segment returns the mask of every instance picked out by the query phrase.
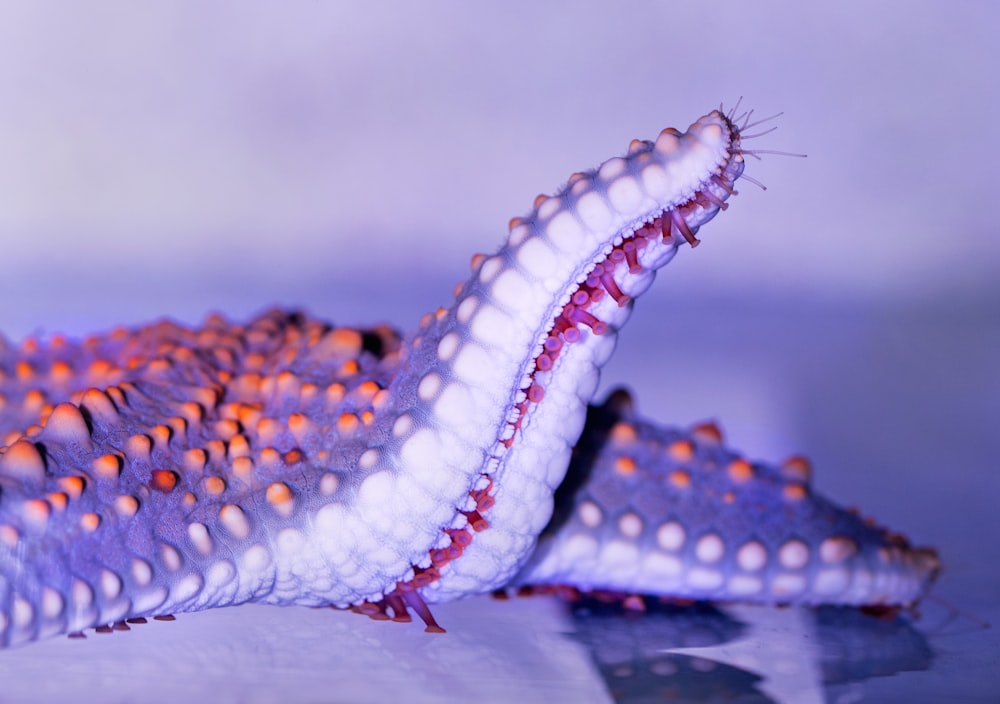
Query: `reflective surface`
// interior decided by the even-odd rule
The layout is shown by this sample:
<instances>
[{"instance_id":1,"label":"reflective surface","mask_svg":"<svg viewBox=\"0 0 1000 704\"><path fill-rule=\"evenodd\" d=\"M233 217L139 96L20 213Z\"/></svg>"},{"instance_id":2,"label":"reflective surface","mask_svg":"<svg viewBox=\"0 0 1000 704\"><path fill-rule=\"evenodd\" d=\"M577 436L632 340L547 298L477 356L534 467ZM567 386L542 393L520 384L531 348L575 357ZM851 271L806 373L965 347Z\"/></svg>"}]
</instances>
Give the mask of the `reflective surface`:
<instances>
[{"instance_id":1,"label":"reflective surface","mask_svg":"<svg viewBox=\"0 0 1000 704\"><path fill-rule=\"evenodd\" d=\"M925 637L905 619L868 617L856 610L827 608L812 610L792 608L780 610L746 606L713 607L709 606L682 607L653 605L643 614L622 614L619 608L576 607L575 613L576 637L587 645L614 699L621 702L664 701L814 702L837 701L843 691L863 693L866 680L928 669L934 658Z\"/></svg>"}]
</instances>

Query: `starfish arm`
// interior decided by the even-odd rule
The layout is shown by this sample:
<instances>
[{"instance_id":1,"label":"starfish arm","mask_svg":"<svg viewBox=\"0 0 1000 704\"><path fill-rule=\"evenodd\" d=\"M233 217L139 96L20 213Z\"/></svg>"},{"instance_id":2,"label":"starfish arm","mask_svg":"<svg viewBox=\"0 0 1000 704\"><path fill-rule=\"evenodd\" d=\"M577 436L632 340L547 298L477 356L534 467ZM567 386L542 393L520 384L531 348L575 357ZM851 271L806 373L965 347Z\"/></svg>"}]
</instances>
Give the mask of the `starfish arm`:
<instances>
[{"instance_id":1,"label":"starfish arm","mask_svg":"<svg viewBox=\"0 0 1000 704\"><path fill-rule=\"evenodd\" d=\"M0 354L0 369L11 370L0 383L9 410L0 431L6 445L0 457L0 619L7 644L129 618L189 611L253 600L281 604L326 604L349 598L323 542L308 539L311 523L323 506L351 504L353 492L345 462L361 428L385 396L380 390L396 367L399 338L391 331L338 329L297 314L275 311L240 326L215 317L195 331L166 321L131 331L92 337L82 343L33 343Z\"/></svg>"},{"instance_id":2,"label":"starfish arm","mask_svg":"<svg viewBox=\"0 0 1000 704\"><path fill-rule=\"evenodd\" d=\"M796 456L779 466L750 461L725 446L715 425L701 425L689 430L659 427L635 416L629 395L621 390L611 393L603 405L592 407L567 477L557 493L557 509L529 563L514 580L514 585L571 585L582 590L600 590L688 599L774 603L903 606L915 603L926 593L941 567L934 549L912 547L904 537L877 526L817 495L811 487L809 463Z\"/></svg>"},{"instance_id":3,"label":"starfish arm","mask_svg":"<svg viewBox=\"0 0 1000 704\"><path fill-rule=\"evenodd\" d=\"M473 257L473 277L457 289L455 306L428 323L409 363L403 362L401 378L420 378L415 416L429 419L431 446L446 448L444 465L473 491L460 510L474 510L473 523L489 530L474 530L459 559L450 560L420 593L428 601L440 601L494 589L508 582L531 551L552 510L552 493L564 476L572 450L582 430L588 404L597 388L600 370L612 352L637 296L650 286L657 270L671 260L683 242L698 243L693 234L725 207L744 168L738 129L723 115L715 111L692 124L685 133L665 129L654 142L633 141L626 156L609 160L593 172L574 174L564 188L553 196L538 196L531 214L511 221L509 240L495 255Z\"/></svg>"}]
</instances>

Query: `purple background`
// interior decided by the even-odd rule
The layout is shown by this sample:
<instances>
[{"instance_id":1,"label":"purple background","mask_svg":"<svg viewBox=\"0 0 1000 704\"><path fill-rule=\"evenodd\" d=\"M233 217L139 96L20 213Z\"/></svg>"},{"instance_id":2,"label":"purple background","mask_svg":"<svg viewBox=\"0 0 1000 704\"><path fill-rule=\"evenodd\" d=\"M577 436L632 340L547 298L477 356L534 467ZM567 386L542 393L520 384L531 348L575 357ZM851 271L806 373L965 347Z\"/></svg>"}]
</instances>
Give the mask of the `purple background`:
<instances>
[{"instance_id":1,"label":"purple background","mask_svg":"<svg viewBox=\"0 0 1000 704\"><path fill-rule=\"evenodd\" d=\"M730 210L704 230L702 248L682 253L640 303L603 384L626 383L638 390L642 412L667 422L722 418L732 445L773 460L803 450L815 458L820 489L941 550L947 567L937 593L975 618L1000 621L1000 518L1000 240L990 216L1000 113L994 68L999 9L989 3L680 3L508 2L496 7L454 3L186 3L7 4L0 8L0 328L9 339L58 331L78 334L167 315L195 324L213 309L241 319L273 304L296 306L343 324L391 323L408 330L422 313L447 303L473 252L492 250L538 192L552 192L570 173L622 152L632 137L647 138L741 97L763 117L782 110L778 131L746 146L809 153L807 160L769 155L746 170L770 188L765 194L746 182ZM998 636L966 625L962 633L929 635L940 656L932 672L893 678L893 692L987 697L998 677ZM141 660L138 633L89 651L65 641L0 655L6 691L37 694L26 674L50 653L93 653L98 672L106 649ZM539 681L570 683L573 657L532 661ZM452 629L482 630L475 608L452 607ZM251 670L278 666L250 646L233 656ZM325 686L308 678L302 688L282 687L292 700L307 699ZM479 608L504 622L536 607ZM516 653L520 647L493 624L498 652ZM345 663L330 669L364 682L369 670ZM209 675L194 664L182 671L195 682ZM232 701L249 691L233 673ZM210 633L214 616L187 618Z\"/></svg>"}]
</instances>

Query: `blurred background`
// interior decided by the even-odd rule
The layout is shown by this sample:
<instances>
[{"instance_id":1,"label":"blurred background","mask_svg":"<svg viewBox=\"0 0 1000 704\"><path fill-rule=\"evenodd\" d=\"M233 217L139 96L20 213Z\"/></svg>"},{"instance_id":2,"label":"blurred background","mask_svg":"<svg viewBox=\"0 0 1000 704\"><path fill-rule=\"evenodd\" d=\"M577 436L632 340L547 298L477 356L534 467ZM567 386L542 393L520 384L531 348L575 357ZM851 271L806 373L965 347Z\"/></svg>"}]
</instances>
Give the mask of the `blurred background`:
<instances>
[{"instance_id":1,"label":"blurred background","mask_svg":"<svg viewBox=\"0 0 1000 704\"><path fill-rule=\"evenodd\" d=\"M763 117L783 110L778 132L750 144L810 154L807 160L768 156L747 171L772 188L766 196L747 184L733 214L714 228L712 250L672 272L687 296L812 297L823 301L936 305L998 302L1000 244L989 216L998 104L988 45L997 27L996 8L990 3L835 3L798 7L768 2L705 8L703 3L638 2L619 7L573 2L472 5L456 3L240 3L188 3L99 2L71 8L43 3L7 4L0 15L0 231L3 244L0 324L16 338L39 328L78 331L144 319L153 311L196 321L212 307L243 316L275 301L340 313L337 299L353 291L353 302L386 295L384 317L409 298L418 311L442 304L449 294L436 280L463 278L472 252L497 246L510 217L527 211L535 194L555 190L569 174L623 151L632 137L651 138L664 126L684 127L706 111L739 100ZM382 293L403 277L408 297Z\"/></svg>"},{"instance_id":2,"label":"blurred background","mask_svg":"<svg viewBox=\"0 0 1000 704\"><path fill-rule=\"evenodd\" d=\"M666 423L721 418L732 445L769 460L803 450L816 459L819 488L942 550L947 568L939 592L980 618L997 620L1000 477L1000 240L991 210L1000 116L994 62L1000 11L995 3L844 2L823 4L659 2L345 3L185 2L10 3L0 6L0 330L10 340L58 331L79 334L166 315L194 325L213 309L240 320L274 304L297 307L342 324L390 323L411 330L421 314L448 302L473 253L498 247L510 217L527 212L536 193L555 191L573 171L588 168L668 126L682 128L720 103L753 108L762 117L783 111L776 131L746 146L808 153L807 159L768 155L746 169L769 190L744 183L731 209L703 230L701 248L683 252L639 304L602 387L623 383L639 390L640 411ZM996 646L996 638L951 646L954 672L976 652ZM991 671L981 659L966 688Z\"/></svg>"}]
</instances>

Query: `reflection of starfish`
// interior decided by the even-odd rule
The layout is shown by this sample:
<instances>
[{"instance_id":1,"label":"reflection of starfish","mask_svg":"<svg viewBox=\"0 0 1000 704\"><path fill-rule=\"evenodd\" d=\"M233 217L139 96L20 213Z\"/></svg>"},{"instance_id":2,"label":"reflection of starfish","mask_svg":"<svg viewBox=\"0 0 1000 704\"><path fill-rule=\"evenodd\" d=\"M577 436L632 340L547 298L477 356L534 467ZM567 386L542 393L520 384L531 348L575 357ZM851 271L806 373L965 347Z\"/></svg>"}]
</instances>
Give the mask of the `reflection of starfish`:
<instances>
[{"instance_id":1,"label":"reflection of starfish","mask_svg":"<svg viewBox=\"0 0 1000 704\"><path fill-rule=\"evenodd\" d=\"M599 374L636 297L650 285L657 269L725 205L744 166L739 130L730 118L713 111L684 133L667 129L653 142L633 141L626 157L608 160L594 172L574 174L559 195L537 198L531 215L513 220L508 240L496 255L473 257L473 277L457 289L455 305L425 317L415 335L402 340L393 331L339 329L295 313L271 312L243 326L212 317L197 331L166 323L71 342L60 338L0 350L0 637L5 645L124 619L245 602L353 606L376 617L405 618L409 606L434 625L425 604L506 586L531 556L580 435ZM582 438L598 459L570 519L557 526L519 580L700 597L786 602L908 603L918 598L938 567L933 551L912 549L900 538L873 530L809 494L806 463L795 460L778 469L750 464L720 447L717 431L703 426L684 436L629 420L609 427L607 448L594 448L596 431ZM618 396L605 410L625 407ZM634 487L644 477L657 483Z\"/></svg>"},{"instance_id":2,"label":"reflection of starfish","mask_svg":"<svg viewBox=\"0 0 1000 704\"><path fill-rule=\"evenodd\" d=\"M694 656L736 667L743 671L760 675L762 679L757 687L777 702L818 703L826 701L822 688L822 678L819 665L821 644L815 641L815 630L811 623L812 615L796 608L781 610L770 609L762 615L758 607L743 605L731 605L724 609L748 626L748 632L734 641L703 647L688 647L672 648L665 652Z\"/></svg>"},{"instance_id":3,"label":"reflection of starfish","mask_svg":"<svg viewBox=\"0 0 1000 704\"><path fill-rule=\"evenodd\" d=\"M853 688L873 677L893 676L901 672L928 669L933 657L926 641L905 618L874 618L855 609L833 606L817 608L793 607L777 609L759 604L711 604L704 602L686 607L660 600L645 599L646 609L642 614L630 613L624 604L602 601L598 595L573 602L572 639L585 645L610 690L619 701L647 698L654 693L670 701L759 701L792 702L823 701L836 695L832 688Z\"/></svg>"}]
</instances>

